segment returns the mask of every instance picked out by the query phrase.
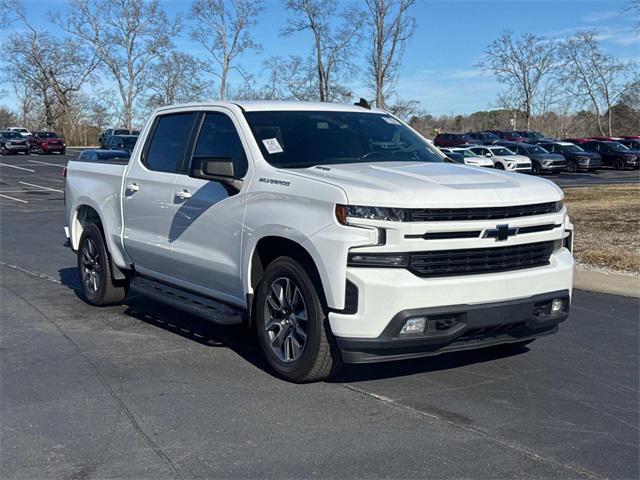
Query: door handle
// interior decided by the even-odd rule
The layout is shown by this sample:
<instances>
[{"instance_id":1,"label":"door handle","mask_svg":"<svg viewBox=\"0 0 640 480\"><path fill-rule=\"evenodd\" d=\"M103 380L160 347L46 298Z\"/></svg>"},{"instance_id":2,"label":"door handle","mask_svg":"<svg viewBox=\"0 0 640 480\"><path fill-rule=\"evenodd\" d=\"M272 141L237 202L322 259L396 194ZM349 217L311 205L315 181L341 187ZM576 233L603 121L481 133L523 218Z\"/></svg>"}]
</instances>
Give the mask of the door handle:
<instances>
[{"instance_id":1,"label":"door handle","mask_svg":"<svg viewBox=\"0 0 640 480\"><path fill-rule=\"evenodd\" d=\"M131 183L126 186L127 191L136 192L140 190L140 188L138 184L134 183Z\"/></svg>"},{"instance_id":2,"label":"door handle","mask_svg":"<svg viewBox=\"0 0 640 480\"><path fill-rule=\"evenodd\" d=\"M192 196L192 194L186 190L183 190L176 192L175 196L183 200L190 199Z\"/></svg>"}]
</instances>

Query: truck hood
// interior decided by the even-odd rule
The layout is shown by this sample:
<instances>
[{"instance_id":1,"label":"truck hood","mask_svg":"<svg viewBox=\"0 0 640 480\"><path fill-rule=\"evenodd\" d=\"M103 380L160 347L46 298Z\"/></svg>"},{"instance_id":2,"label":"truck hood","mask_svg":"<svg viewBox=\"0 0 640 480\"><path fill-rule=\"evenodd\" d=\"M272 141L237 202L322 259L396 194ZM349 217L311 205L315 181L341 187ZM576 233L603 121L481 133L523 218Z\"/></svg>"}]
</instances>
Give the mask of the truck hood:
<instances>
[{"instance_id":1,"label":"truck hood","mask_svg":"<svg viewBox=\"0 0 640 480\"><path fill-rule=\"evenodd\" d=\"M563 198L563 192L553 183L547 180L521 174L448 163L400 162L378 162L380 163L331 165L286 171L300 176L332 184L344 190L351 205L421 208L440 208L519 205L557 201Z\"/></svg>"}]
</instances>

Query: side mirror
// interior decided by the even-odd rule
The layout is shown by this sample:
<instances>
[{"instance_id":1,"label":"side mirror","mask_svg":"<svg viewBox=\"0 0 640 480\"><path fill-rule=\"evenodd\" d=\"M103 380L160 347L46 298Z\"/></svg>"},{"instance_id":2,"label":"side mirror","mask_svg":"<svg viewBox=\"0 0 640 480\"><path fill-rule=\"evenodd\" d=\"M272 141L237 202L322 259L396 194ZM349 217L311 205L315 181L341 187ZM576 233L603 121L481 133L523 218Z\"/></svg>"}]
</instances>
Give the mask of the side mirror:
<instances>
[{"instance_id":1,"label":"side mirror","mask_svg":"<svg viewBox=\"0 0 640 480\"><path fill-rule=\"evenodd\" d=\"M484 155L488 158L491 158L492 156L492 154L491 153L487 153Z\"/></svg>"},{"instance_id":2,"label":"side mirror","mask_svg":"<svg viewBox=\"0 0 640 480\"><path fill-rule=\"evenodd\" d=\"M193 156L189 176L200 179L216 181L229 184L233 184L239 180L235 176L235 172L233 160L228 157L215 157Z\"/></svg>"}]
</instances>

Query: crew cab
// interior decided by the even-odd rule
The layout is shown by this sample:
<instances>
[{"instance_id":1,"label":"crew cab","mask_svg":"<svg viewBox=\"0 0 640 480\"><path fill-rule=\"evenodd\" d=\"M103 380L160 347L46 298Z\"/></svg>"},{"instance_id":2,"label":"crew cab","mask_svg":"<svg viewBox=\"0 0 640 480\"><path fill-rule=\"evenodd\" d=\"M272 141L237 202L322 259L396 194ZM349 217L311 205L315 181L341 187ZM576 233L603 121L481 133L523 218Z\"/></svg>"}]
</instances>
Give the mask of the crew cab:
<instances>
[{"instance_id":1,"label":"crew cab","mask_svg":"<svg viewBox=\"0 0 640 480\"><path fill-rule=\"evenodd\" d=\"M538 337L555 332L569 314L572 285L572 227L562 202L564 193L552 182L529 176L450 163L408 125L385 111L347 105L295 102L218 102L164 107L155 111L146 124L128 162L70 160L65 184L66 232L71 248L76 251L83 295L91 305L108 305L126 301L127 292L140 293L223 324L244 323L254 329L264 355L275 372L290 381L305 382L327 378L344 363L362 363L411 358L482 347L519 348Z\"/></svg>"},{"instance_id":2,"label":"crew cab","mask_svg":"<svg viewBox=\"0 0 640 480\"><path fill-rule=\"evenodd\" d=\"M54 132L46 131L40 131L36 132L33 132L29 138L30 150L45 154L56 152L62 154L66 154L66 144L64 139Z\"/></svg>"}]
</instances>

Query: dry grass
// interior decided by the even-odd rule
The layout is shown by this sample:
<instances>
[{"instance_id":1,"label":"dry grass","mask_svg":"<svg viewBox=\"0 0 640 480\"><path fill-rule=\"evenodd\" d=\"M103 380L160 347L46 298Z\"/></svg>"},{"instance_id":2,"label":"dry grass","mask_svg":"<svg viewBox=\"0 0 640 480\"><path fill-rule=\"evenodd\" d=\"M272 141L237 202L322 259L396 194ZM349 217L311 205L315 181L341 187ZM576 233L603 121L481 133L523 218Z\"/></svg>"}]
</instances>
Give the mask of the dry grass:
<instances>
[{"instance_id":1,"label":"dry grass","mask_svg":"<svg viewBox=\"0 0 640 480\"><path fill-rule=\"evenodd\" d=\"M565 202L571 220L575 227L574 248L574 255L579 262L597 267L630 272L640 272L640 184L625 184L623 185L605 185L601 186L565 188Z\"/></svg>"}]
</instances>

